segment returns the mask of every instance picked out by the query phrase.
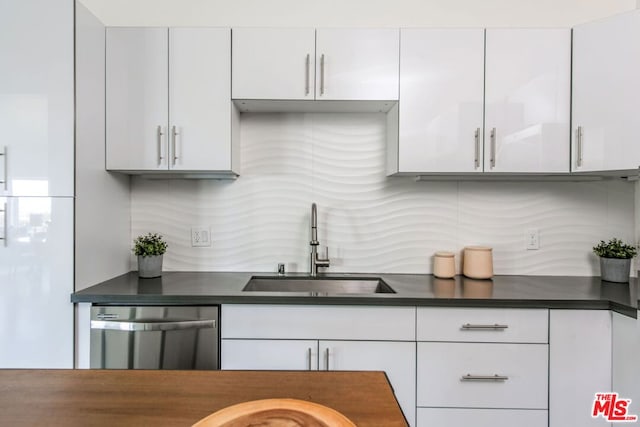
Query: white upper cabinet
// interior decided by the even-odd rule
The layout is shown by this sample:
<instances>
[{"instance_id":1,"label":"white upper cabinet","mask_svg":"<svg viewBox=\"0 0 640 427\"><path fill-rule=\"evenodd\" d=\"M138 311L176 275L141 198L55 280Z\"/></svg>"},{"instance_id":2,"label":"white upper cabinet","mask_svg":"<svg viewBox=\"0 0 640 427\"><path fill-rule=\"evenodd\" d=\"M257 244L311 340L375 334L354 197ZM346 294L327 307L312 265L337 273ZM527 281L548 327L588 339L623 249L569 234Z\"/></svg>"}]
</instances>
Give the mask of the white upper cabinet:
<instances>
[{"instance_id":1,"label":"white upper cabinet","mask_svg":"<svg viewBox=\"0 0 640 427\"><path fill-rule=\"evenodd\" d=\"M168 30L164 28L107 28L106 33L106 142L107 150L106 163L107 169L120 170L158 170L167 169L168 83L168 53L167 44Z\"/></svg>"},{"instance_id":2,"label":"white upper cabinet","mask_svg":"<svg viewBox=\"0 0 640 427\"><path fill-rule=\"evenodd\" d=\"M233 28L232 47L233 54L232 61L233 78L232 83L232 98L237 99L282 99L295 100L314 99L315 47L315 29L310 29Z\"/></svg>"},{"instance_id":3,"label":"white upper cabinet","mask_svg":"<svg viewBox=\"0 0 640 427\"><path fill-rule=\"evenodd\" d=\"M259 100L398 100L399 29L288 29L240 28L233 30L233 72L232 95L234 99Z\"/></svg>"},{"instance_id":4,"label":"white upper cabinet","mask_svg":"<svg viewBox=\"0 0 640 427\"><path fill-rule=\"evenodd\" d=\"M316 99L321 100L397 100L399 95L399 29L319 29L316 32Z\"/></svg>"},{"instance_id":5,"label":"white upper cabinet","mask_svg":"<svg viewBox=\"0 0 640 427\"><path fill-rule=\"evenodd\" d=\"M640 165L640 128L637 123L640 109L640 19L640 9L594 22L576 26L573 31L573 49L572 146L572 171L637 170Z\"/></svg>"},{"instance_id":6,"label":"white upper cabinet","mask_svg":"<svg viewBox=\"0 0 640 427\"><path fill-rule=\"evenodd\" d=\"M0 26L2 33L0 37L0 127L2 134L0 141L0 196L74 196L74 30L73 13L56 2L40 0L34 1L3 1L0 7Z\"/></svg>"},{"instance_id":7,"label":"white upper cabinet","mask_svg":"<svg viewBox=\"0 0 640 427\"><path fill-rule=\"evenodd\" d=\"M213 28L107 28L106 117L107 169L133 172L174 171L216 172L234 170L238 160L233 158L232 127L237 121L237 114L230 100L231 60L231 40L230 29Z\"/></svg>"},{"instance_id":8,"label":"white upper cabinet","mask_svg":"<svg viewBox=\"0 0 640 427\"><path fill-rule=\"evenodd\" d=\"M169 154L169 168L176 170L193 170L216 171L231 170L231 87L231 33L229 29L221 28L171 28L169 32Z\"/></svg>"},{"instance_id":9,"label":"white upper cabinet","mask_svg":"<svg viewBox=\"0 0 640 427\"><path fill-rule=\"evenodd\" d=\"M571 50L571 34L569 29L487 29L486 34L485 128L485 145L484 168L485 172L537 173L569 173L569 141Z\"/></svg>"},{"instance_id":10,"label":"white upper cabinet","mask_svg":"<svg viewBox=\"0 0 640 427\"><path fill-rule=\"evenodd\" d=\"M469 172L482 171L482 144L484 77L484 29L461 30L441 29L402 29L401 40L399 127L398 170L405 172Z\"/></svg>"}]
</instances>

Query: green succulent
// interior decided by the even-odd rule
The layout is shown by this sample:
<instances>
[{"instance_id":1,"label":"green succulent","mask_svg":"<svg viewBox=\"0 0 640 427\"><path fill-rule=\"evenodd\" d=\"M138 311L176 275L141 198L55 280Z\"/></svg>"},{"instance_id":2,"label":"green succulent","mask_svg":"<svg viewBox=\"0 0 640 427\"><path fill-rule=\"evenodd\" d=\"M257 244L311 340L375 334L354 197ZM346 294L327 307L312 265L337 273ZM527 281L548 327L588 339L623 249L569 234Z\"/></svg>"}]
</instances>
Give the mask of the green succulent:
<instances>
[{"instance_id":1,"label":"green succulent","mask_svg":"<svg viewBox=\"0 0 640 427\"><path fill-rule=\"evenodd\" d=\"M168 246L161 235L157 233L149 233L145 235L138 236L134 241L134 248L132 249L135 255L144 257L151 256L161 255L165 253Z\"/></svg>"},{"instance_id":2,"label":"green succulent","mask_svg":"<svg viewBox=\"0 0 640 427\"><path fill-rule=\"evenodd\" d=\"M608 242L601 240L599 244L593 247L593 252L600 257L609 258L629 259L635 257L637 253L637 250L635 246L623 243L623 242L615 237Z\"/></svg>"}]
</instances>

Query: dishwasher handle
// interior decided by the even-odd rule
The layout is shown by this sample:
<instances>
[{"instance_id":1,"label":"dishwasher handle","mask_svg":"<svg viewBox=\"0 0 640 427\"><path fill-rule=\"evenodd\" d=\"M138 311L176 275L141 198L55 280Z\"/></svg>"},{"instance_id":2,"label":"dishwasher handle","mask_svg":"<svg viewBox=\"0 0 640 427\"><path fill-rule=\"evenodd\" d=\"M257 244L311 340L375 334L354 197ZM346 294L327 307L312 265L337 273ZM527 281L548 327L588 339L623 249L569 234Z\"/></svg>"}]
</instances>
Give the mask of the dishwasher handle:
<instances>
[{"instance_id":1,"label":"dishwasher handle","mask_svg":"<svg viewBox=\"0 0 640 427\"><path fill-rule=\"evenodd\" d=\"M101 320L91 320L91 329L106 330L114 330L138 332L147 331L163 331L182 330L195 329L216 328L216 320L195 320L173 321L123 321Z\"/></svg>"}]
</instances>

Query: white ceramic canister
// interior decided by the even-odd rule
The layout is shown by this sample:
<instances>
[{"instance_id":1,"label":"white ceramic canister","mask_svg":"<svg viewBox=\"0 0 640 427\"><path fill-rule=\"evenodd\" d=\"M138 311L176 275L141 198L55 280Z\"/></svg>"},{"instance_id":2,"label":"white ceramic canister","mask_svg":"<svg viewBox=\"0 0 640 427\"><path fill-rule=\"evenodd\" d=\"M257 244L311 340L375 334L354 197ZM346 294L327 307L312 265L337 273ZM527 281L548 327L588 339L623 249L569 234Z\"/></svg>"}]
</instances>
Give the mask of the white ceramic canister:
<instances>
[{"instance_id":1,"label":"white ceramic canister","mask_svg":"<svg viewBox=\"0 0 640 427\"><path fill-rule=\"evenodd\" d=\"M453 278L455 275L455 261L454 252L449 252L441 251L435 253L434 260L434 266L433 273L435 277L440 278Z\"/></svg>"},{"instance_id":2,"label":"white ceramic canister","mask_svg":"<svg viewBox=\"0 0 640 427\"><path fill-rule=\"evenodd\" d=\"M474 279L490 279L493 275L493 271L492 248L484 246L469 246L464 248L463 259L463 272L464 276Z\"/></svg>"}]
</instances>

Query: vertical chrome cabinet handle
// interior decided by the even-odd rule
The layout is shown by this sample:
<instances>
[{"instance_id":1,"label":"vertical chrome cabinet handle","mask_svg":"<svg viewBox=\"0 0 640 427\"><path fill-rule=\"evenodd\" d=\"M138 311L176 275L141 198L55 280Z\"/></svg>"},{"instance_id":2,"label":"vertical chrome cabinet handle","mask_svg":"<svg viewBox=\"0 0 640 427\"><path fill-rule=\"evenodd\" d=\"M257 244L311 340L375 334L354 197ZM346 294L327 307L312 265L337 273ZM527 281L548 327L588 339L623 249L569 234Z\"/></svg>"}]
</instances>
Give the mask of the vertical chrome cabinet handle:
<instances>
[{"instance_id":1,"label":"vertical chrome cabinet handle","mask_svg":"<svg viewBox=\"0 0 640 427\"><path fill-rule=\"evenodd\" d=\"M309 95L310 89L310 54L306 54L305 69L305 96Z\"/></svg>"},{"instance_id":2,"label":"vertical chrome cabinet handle","mask_svg":"<svg viewBox=\"0 0 640 427\"><path fill-rule=\"evenodd\" d=\"M323 54L321 55L320 74L320 96L324 95L325 77L325 55Z\"/></svg>"},{"instance_id":3,"label":"vertical chrome cabinet handle","mask_svg":"<svg viewBox=\"0 0 640 427\"><path fill-rule=\"evenodd\" d=\"M479 158L480 154L480 128L477 128L474 133L475 149L474 165L476 169L479 168L480 164Z\"/></svg>"},{"instance_id":4,"label":"vertical chrome cabinet handle","mask_svg":"<svg viewBox=\"0 0 640 427\"><path fill-rule=\"evenodd\" d=\"M180 134L177 130L176 126L172 126L171 137L172 135L172 154L173 152L172 159L172 165L174 166L176 165L176 161L179 158L176 153L176 136Z\"/></svg>"},{"instance_id":5,"label":"vertical chrome cabinet handle","mask_svg":"<svg viewBox=\"0 0 640 427\"><path fill-rule=\"evenodd\" d=\"M4 165L3 168L3 181L0 182L3 184L4 192L8 191L8 155L7 146L5 146L2 153L0 153L0 156L2 156Z\"/></svg>"},{"instance_id":6,"label":"vertical chrome cabinet handle","mask_svg":"<svg viewBox=\"0 0 640 427\"><path fill-rule=\"evenodd\" d=\"M330 351L328 347L325 350L325 363L326 369L328 372L329 368L329 363Z\"/></svg>"},{"instance_id":7,"label":"vertical chrome cabinet handle","mask_svg":"<svg viewBox=\"0 0 640 427\"><path fill-rule=\"evenodd\" d=\"M578 126L577 131L577 167L581 167L583 164L583 133L582 126Z\"/></svg>"},{"instance_id":8,"label":"vertical chrome cabinet handle","mask_svg":"<svg viewBox=\"0 0 640 427\"><path fill-rule=\"evenodd\" d=\"M157 157L158 162L158 166L161 166L164 158L162 155L162 136L165 134L162 132L162 128L159 124L159 126L157 126L157 149L158 159Z\"/></svg>"},{"instance_id":9,"label":"vertical chrome cabinet handle","mask_svg":"<svg viewBox=\"0 0 640 427\"><path fill-rule=\"evenodd\" d=\"M308 358L308 369L309 371L312 370L312 349L310 348L308 348L307 356Z\"/></svg>"},{"instance_id":10,"label":"vertical chrome cabinet handle","mask_svg":"<svg viewBox=\"0 0 640 427\"><path fill-rule=\"evenodd\" d=\"M4 203L3 209L1 210L0 211L3 215L3 233L4 233L2 237L0 237L0 240L4 240L3 241L4 248L8 246L8 222L7 217L8 213L7 208L7 203Z\"/></svg>"},{"instance_id":11,"label":"vertical chrome cabinet handle","mask_svg":"<svg viewBox=\"0 0 640 427\"><path fill-rule=\"evenodd\" d=\"M494 168L496 164L496 129L495 127L491 129L490 136L490 168Z\"/></svg>"}]
</instances>

